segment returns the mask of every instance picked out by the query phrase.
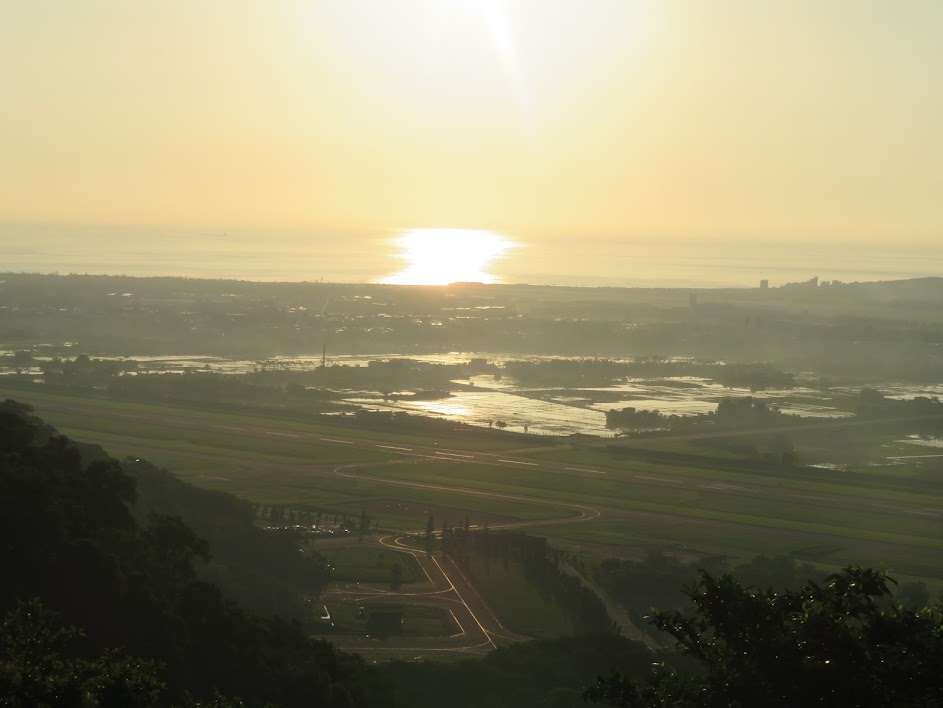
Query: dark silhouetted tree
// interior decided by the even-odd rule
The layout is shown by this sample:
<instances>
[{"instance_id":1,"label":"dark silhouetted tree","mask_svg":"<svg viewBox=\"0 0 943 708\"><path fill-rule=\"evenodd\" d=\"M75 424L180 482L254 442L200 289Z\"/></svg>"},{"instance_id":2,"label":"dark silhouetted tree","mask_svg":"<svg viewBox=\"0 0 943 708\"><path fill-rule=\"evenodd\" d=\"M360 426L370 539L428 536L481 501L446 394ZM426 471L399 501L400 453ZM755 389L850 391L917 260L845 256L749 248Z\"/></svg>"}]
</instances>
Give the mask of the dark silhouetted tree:
<instances>
[{"instance_id":1,"label":"dark silhouetted tree","mask_svg":"<svg viewBox=\"0 0 943 708\"><path fill-rule=\"evenodd\" d=\"M390 589L395 592L400 589L402 581L402 568L398 562L393 564L391 571L391 576Z\"/></svg>"},{"instance_id":2,"label":"dark silhouetted tree","mask_svg":"<svg viewBox=\"0 0 943 708\"><path fill-rule=\"evenodd\" d=\"M616 674L600 679L586 694L592 700L618 706L761 706L778 707L820 705L845 706L942 706L943 698L943 614L940 607L910 610L894 605L888 583L897 584L880 571L848 567L819 585L811 581L799 590L781 593L744 586L729 575L716 578L705 572L685 592L694 603L693 616L676 611L656 611L650 621L677 640L678 648L704 665L703 673L681 674L660 664L645 684Z\"/></svg>"},{"instance_id":3,"label":"dark silhouetted tree","mask_svg":"<svg viewBox=\"0 0 943 708\"><path fill-rule=\"evenodd\" d=\"M165 685L157 676L158 670L153 662L121 657L115 652L107 652L97 659L91 660L69 656L71 646L84 636L81 631L71 627L62 627L56 615L35 599L21 603L4 618L0 631L0 706L24 706L128 707L156 705Z\"/></svg>"}]
</instances>

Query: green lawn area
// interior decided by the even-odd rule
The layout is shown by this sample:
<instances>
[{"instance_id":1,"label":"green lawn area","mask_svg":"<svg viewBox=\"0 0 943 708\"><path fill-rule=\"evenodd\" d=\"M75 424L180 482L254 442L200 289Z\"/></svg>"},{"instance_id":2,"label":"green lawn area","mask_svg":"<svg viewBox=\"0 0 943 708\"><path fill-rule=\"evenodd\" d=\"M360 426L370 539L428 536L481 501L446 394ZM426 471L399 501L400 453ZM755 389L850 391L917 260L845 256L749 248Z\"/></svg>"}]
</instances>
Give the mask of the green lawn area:
<instances>
[{"instance_id":1,"label":"green lawn area","mask_svg":"<svg viewBox=\"0 0 943 708\"><path fill-rule=\"evenodd\" d=\"M197 486L224 491L257 503L285 505L301 509L355 515L364 511L383 528L409 530L423 527L429 514L454 526L463 522L467 515L472 524L495 524L568 516L573 514L565 508L398 485L367 479L341 478L334 474L334 468L347 464L377 462L389 458L386 453L278 437L194 430L167 423L144 424L137 421L123 424L119 433L108 420L66 413L48 417L62 432L79 440L100 444L115 457L141 457L166 469Z\"/></svg>"},{"instance_id":2,"label":"green lawn area","mask_svg":"<svg viewBox=\"0 0 943 708\"><path fill-rule=\"evenodd\" d=\"M529 529L532 533L544 535L574 553L581 553L587 547L591 553L595 543L613 546L640 547L644 549L658 548L724 556L734 565L746 562L758 555L795 555L800 560L813 560L832 570L851 564L888 569L897 579L920 579L943 590L943 567L938 550L919 546L877 544L865 539L824 537L820 534L791 532L771 527L746 528L725 524L711 524L694 520L679 520L671 518L634 518L626 516L591 523L540 527ZM824 552L813 552L817 546L823 546Z\"/></svg>"},{"instance_id":3,"label":"green lawn area","mask_svg":"<svg viewBox=\"0 0 943 708\"><path fill-rule=\"evenodd\" d=\"M49 420L64 434L75 439L100 444L116 456L131 455L153 459L153 451L169 453L186 453L192 456L237 458L242 460L260 462L277 460L283 463L329 465L338 465L347 463L381 461L389 456L376 451L322 444L316 441L281 440L275 436L248 434L236 435L196 429L189 429L161 424L125 426L103 430L103 425L97 421L90 421L84 417L71 418L56 415Z\"/></svg>"},{"instance_id":4,"label":"green lawn area","mask_svg":"<svg viewBox=\"0 0 943 708\"><path fill-rule=\"evenodd\" d=\"M395 464L370 465L390 457L386 452L318 441L317 436L424 444L433 438L390 436L374 430L319 425L278 415L266 416L85 398L7 386L0 388L0 395L34 403L37 414L76 439L99 443L112 455L142 457L199 486L226 491L254 502L353 516L365 512L385 530L422 530L430 513L439 529L443 521L458 527L467 516L473 526L567 518L577 513L566 504L579 504L603 510L601 520L528 529L568 544L591 543L624 546L678 545L746 560L756 554L790 553L814 545L836 546L836 552L816 560L826 564L851 562L879 566L920 578L943 580L943 526L931 510L943 507L936 467L904 464L891 468L870 468L860 474L803 468L750 474L707 465L702 468L635 460L628 454L601 448L550 449L529 453L527 457L623 471L600 476L577 476L480 464L401 461ZM764 495L725 493L704 485L718 483L765 487ZM699 454L698 447L683 441L658 441L651 448ZM687 478L683 487L642 482L634 474ZM826 449L838 432L810 431L808 440ZM841 504L809 501L800 496L841 493ZM357 478L337 476L335 467L363 463ZM444 447L463 448L462 435L434 438ZM867 437L864 429L841 433L846 443ZM887 508L899 504L913 505L914 511L902 514ZM457 487L489 493L482 495L447 489ZM532 498L496 498L501 494Z\"/></svg>"},{"instance_id":5,"label":"green lawn area","mask_svg":"<svg viewBox=\"0 0 943 708\"><path fill-rule=\"evenodd\" d=\"M517 562L504 563L495 559L488 561L480 554L472 553L464 571L505 627L515 632L535 638L544 639L573 635L575 630L572 624L556 604L541 594L525 577Z\"/></svg>"},{"instance_id":6,"label":"green lawn area","mask_svg":"<svg viewBox=\"0 0 943 708\"><path fill-rule=\"evenodd\" d=\"M414 605L402 605L403 619L401 630L397 636L426 637L431 636L448 636L460 631L448 611L437 608ZM355 602L335 602L326 604L334 626L330 626L327 621L321 620L320 630L326 635L367 636L366 625L370 607L369 603L360 604Z\"/></svg>"},{"instance_id":7,"label":"green lawn area","mask_svg":"<svg viewBox=\"0 0 943 708\"><path fill-rule=\"evenodd\" d=\"M331 578L336 581L379 583L390 583L392 576L392 568L397 565L401 568L400 580L402 584L414 583L426 578L411 554L381 549L374 546L354 546L337 548L315 545L312 547L329 562L334 570Z\"/></svg>"},{"instance_id":8,"label":"green lawn area","mask_svg":"<svg viewBox=\"0 0 943 708\"><path fill-rule=\"evenodd\" d=\"M447 479L461 478L462 486L570 501L604 508L603 518L592 522L532 528L527 531L566 541L617 546L685 546L697 551L739 558L741 562L758 555L786 554L819 545L835 546L834 552L818 560L838 566L850 563L879 566L930 580L943 578L942 543L939 518L917 515L890 515L879 508L862 504L847 508L824 504L812 504L800 499L755 498L700 489L681 489L616 480L578 477L481 465L450 466L420 465L394 471L398 477L431 483L445 483ZM375 468L369 474L395 474L393 469Z\"/></svg>"},{"instance_id":9,"label":"green lawn area","mask_svg":"<svg viewBox=\"0 0 943 708\"><path fill-rule=\"evenodd\" d=\"M242 410L214 407L210 404L198 407L190 404L146 403L108 398L104 393L93 395L87 391L71 391L51 388L41 384L0 382L0 397L14 399L34 406L36 414L58 427L58 420L68 421L67 413L87 420L85 429L118 432L128 430L132 435L141 429L133 427L136 422L148 427L162 420L188 424L204 429L214 426L226 426L228 430L242 428L247 432L259 434L267 430L278 433L332 437L356 440L371 440L404 445L431 446L447 444L449 448L476 451L497 451L541 444L542 440L533 436L526 437L494 431L454 429L447 433L418 430L397 431L388 427L369 426L358 421L339 421L330 417L305 417L276 409L248 408Z\"/></svg>"},{"instance_id":10,"label":"green lawn area","mask_svg":"<svg viewBox=\"0 0 943 708\"><path fill-rule=\"evenodd\" d=\"M531 458L576 465L666 476L676 475L744 485L759 484L766 486L780 486L785 489L841 494L875 499L903 501L929 498L943 501L943 475L939 475L939 469L897 464L892 466L870 465L855 468L851 471L839 471L816 468L783 468L777 471L758 466L755 472L732 471L723 467L723 460L716 456L709 467L696 467L692 461L687 464L666 464L633 458L631 451L615 452L605 449L588 447L569 449L550 449L529 454ZM685 445L684 441L669 443L662 440L658 445L662 451L673 452L675 446ZM641 445L645 449L655 444L645 440Z\"/></svg>"},{"instance_id":11,"label":"green lawn area","mask_svg":"<svg viewBox=\"0 0 943 708\"><path fill-rule=\"evenodd\" d=\"M939 537L940 523L937 517L918 515L889 515L878 508L862 505L849 508L811 504L803 499L772 498L727 494L707 489L678 488L640 483L630 479L589 478L484 465L458 465L424 464L370 469L370 475L396 475L398 479L410 479L422 482L443 484L457 478L467 487L574 502L588 505L649 512L668 513L681 517L733 522L813 533L831 534L859 539L880 540L929 546L943 550L943 539ZM919 504L931 504L930 500L921 497ZM599 524L589 524L590 529Z\"/></svg>"}]
</instances>

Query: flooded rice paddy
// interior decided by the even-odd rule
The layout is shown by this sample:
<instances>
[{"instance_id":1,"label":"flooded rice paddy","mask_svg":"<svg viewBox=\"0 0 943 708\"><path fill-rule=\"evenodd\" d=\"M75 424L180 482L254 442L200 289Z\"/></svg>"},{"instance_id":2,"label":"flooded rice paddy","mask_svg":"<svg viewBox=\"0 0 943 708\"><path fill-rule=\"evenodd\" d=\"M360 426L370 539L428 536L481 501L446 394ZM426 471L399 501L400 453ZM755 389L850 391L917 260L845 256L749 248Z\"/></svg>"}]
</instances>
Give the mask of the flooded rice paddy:
<instances>
[{"instance_id":1,"label":"flooded rice paddy","mask_svg":"<svg viewBox=\"0 0 943 708\"><path fill-rule=\"evenodd\" d=\"M774 389L751 393L748 389L726 387L710 379L697 377L676 377L629 379L605 387L555 388L523 386L511 377L489 374L454 379L455 388L449 397L436 400L391 399L379 390L336 390L339 401L371 410L401 411L450 419L477 426L493 426L545 435L583 434L610 437L615 433L605 427L605 415L608 410L632 407L641 410L657 410L666 415L690 416L711 413L725 396L753 396L788 414L811 418L839 418L853 416L852 398L859 392L857 388L814 389L800 386L790 389ZM200 355L94 357L134 366L123 375L162 374L203 371L235 375L266 369L311 370L322 365L322 356L280 357L259 361ZM451 365L467 364L474 356L499 367L509 360L555 358L458 353L423 355L392 355L332 356L325 362L330 366L367 367L371 361L401 359L430 364ZM943 385L907 385L892 383L877 388L893 399L943 395ZM54 357L37 355L28 366L16 368L12 352L0 352L0 374L19 373L41 378L43 364ZM916 446L941 447L940 441L902 440Z\"/></svg>"}]
</instances>

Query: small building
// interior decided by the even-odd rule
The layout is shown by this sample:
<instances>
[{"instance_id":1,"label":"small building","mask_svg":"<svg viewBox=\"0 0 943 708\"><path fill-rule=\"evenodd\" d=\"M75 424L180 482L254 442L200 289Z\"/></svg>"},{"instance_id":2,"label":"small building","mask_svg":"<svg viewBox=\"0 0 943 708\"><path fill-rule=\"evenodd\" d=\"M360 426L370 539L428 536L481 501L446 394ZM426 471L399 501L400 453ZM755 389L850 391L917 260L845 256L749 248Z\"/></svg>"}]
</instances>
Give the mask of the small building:
<instances>
[{"instance_id":1,"label":"small building","mask_svg":"<svg viewBox=\"0 0 943 708\"><path fill-rule=\"evenodd\" d=\"M399 606L390 605L388 606L372 606L368 608L368 617L366 625L366 629L368 633L380 639L384 639L392 635L401 633L403 621L403 609Z\"/></svg>"}]
</instances>

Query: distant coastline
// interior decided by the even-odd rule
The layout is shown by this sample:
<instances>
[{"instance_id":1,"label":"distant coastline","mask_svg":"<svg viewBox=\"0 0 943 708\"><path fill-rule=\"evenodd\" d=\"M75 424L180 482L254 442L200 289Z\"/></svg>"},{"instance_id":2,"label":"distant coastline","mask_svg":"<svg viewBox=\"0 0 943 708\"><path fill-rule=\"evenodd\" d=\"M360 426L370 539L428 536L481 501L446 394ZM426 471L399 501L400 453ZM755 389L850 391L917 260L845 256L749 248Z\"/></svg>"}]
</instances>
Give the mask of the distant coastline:
<instances>
[{"instance_id":1,"label":"distant coastline","mask_svg":"<svg viewBox=\"0 0 943 708\"><path fill-rule=\"evenodd\" d=\"M389 234L345 234L343 238L321 232L212 230L189 228L62 226L0 223L0 272L116 275L272 282L376 283L400 268ZM772 287L817 277L822 281L861 282L891 281L943 276L943 246L932 244L739 243L698 240L664 243L658 240L622 239L556 239L527 244L490 267L501 283L592 287L703 288L757 287L763 279Z\"/></svg>"},{"instance_id":2,"label":"distant coastline","mask_svg":"<svg viewBox=\"0 0 943 708\"><path fill-rule=\"evenodd\" d=\"M257 290L263 292L272 287L276 291L286 288L322 288L341 291L371 291L421 289L438 290L452 290L469 293L481 288L491 293L519 289L534 293L541 290L652 291L684 294L692 307L697 305L696 293L731 293L756 291L760 294L765 291L777 299L788 296L791 300L816 293L866 291L873 293L905 293L921 296L931 293L943 297L943 275L868 281L811 280L792 282L766 288L755 285L706 286L632 285L585 285L534 283L498 283L488 284L472 282L453 283L448 285L418 285L363 282L285 280L257 280L234 278L196 277L176 275L144 275L77 273L50 273L7 271L0 270L0 288L10 280L42 280L49 279L100 281L102 286L131 287L135 283L163 288L185 286L213 290L224 284ZM123 294L116 291L113 295L118 296Z\"/></svg>"}]
</instances>

